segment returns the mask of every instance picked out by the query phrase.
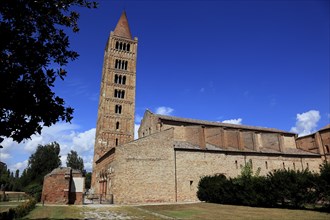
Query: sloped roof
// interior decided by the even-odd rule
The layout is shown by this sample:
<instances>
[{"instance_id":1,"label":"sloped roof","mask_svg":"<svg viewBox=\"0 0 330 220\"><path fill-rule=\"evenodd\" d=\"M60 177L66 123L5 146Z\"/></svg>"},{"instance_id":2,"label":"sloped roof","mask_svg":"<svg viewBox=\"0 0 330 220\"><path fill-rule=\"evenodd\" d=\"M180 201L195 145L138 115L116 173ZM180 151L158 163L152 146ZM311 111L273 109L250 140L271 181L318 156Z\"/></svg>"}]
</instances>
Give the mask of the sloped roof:
<instances>
[{"instance_id":1,"label":"sloped roof","mask_svg":"<svg viewBox=\"0 0 330 220\"><path fill-rule=\"evenodd\" d=\"M156 114L153 113L148 110L146 111L148 111L156 117L157 117L162 120L166 120L184 123L188 123L192 124L209 126L220 127L232 128L241 129L270 132L282 133L294 135L296 134L294 133L282 130L271 128L267 128L255 126L239 125L226 123L218 122L214 122L203 120L191 119L187 118L183 118L171 116Z\"/></svg>"},{"instance_id":2,"label":"sloped roof","mask_svg":"<svg viewBox=\"0 0 330 220\"><path fill-rule=\"evenodd\" d=\"M236 148L227 148L219 147L212 145L208 143L206 144L206 148L204 149L197 145L194 145L188 142L184 141L175 141L174 144L174 148L180 150L200 150L213 152L217 152L222 153L220 152L227 153L242 153L259 154L265 154L272 155L270 154L286 156L284 155L291 156L296 155L296 156L300 155L301 156L313 156L317 157L321 155L309 152L299 149L285 149L284 152L277 151L269 148L260 148L259 151L252 150L248 149L241 150Z\"/></svg>"},{"instance_id":3,"label":"sloped roof","mask_svg":"<svg viewBox=\"0 0 330 220\"><path fill-rule=\"evenodd\" d=\"M129 26L127 18L126 13L124 10L118 22L114 31L114 35L115 35L126 38L131 39L132 39L132 37Z\"/></svg>"}]
</instances>

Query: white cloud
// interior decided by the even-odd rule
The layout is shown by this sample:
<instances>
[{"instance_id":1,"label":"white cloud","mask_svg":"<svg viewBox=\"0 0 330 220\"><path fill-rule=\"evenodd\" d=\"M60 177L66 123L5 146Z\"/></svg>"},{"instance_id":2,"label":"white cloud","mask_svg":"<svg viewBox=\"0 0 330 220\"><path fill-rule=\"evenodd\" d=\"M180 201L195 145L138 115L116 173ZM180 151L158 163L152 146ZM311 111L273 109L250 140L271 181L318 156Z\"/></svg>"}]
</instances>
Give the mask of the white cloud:
<instances>
[{"instance_id":1,"label":"white cloud","mask_svg":"<svg viewBox=\"0 0 330 220\"><path fill-rule=\"evenodd\" d=\"M221 121L224 123L234 124L241 125L242 121L242 118L237 118L239 119L232 119Z\"/></svg>"},{"instance_id":2,"label":"white cloud","mask_svg":"<svg viewBox=\"0 0 330 220\"><path fill-rule=\"evenodd\" d=\"M2 143L4 147L1 152L1 161L5 161L10 169L18 169L15 167L22 167L24 164L24 168L20 168L21 171L27 166L27 160L33 152L34 153L38 145L44 145L55 141L60 144L61 149L60 153L62 164L62 166L66 166L66 159L67 155L71 150L75 150L80 157L86 158L93 157L93 152L95 139L95 135L96 129L94 128L84 131L78 131L79 126L75 124L63 123L58 123L50 127L43 128L41 134L32 135L30 139L20 143L15 142L10 138L5 139ZM88 170L92 163L90 161L86 161L85 168ZM26 161L25 163L20 161Z\"/></svg>"},{"instance_id":3,"label":"white cloud","mask_svg":"<svg viewBox=\"0 0 330 220\"><path fill-rule=\"evenodd\" d=\"M95 137L96 129L94 128L87 131L80 133L75 133L75 134L72 139L72 144L73 144L72 148L79 153L79 152L83 152L92 150L94 147Z\"/></svg>"},{"instance_id":4,"label":"white cloud","mask_svg":"<svg viewBox=\"0 0 330 220\"><path fill-rule=\"evenodd\" d=\"M134 138L135 140L138 139L138 130L140 126L140 124L135 124L134 127Z\"/></svg>"},{"instance_id":5,"label":"white cloud","mask_svg":"<svg viewBox=\"0 0 330 220\"><path fill-rule=\"evenodd\" d=\"M299 114L299 112L296 116L296 123L295 127L292 127L290 131L296 133L300 136L302 136L310 134L314 132L317 126L317 124L321 117L320 114L320 112L316 110L310 110L310 111Z\"/></svg>"},{"instance_id":6,"label":"white cloud","mask_svg":"<svg viewBox=\"0 0 330 220\"><path fill-rule=\"evenodd\" d=\"M166 115L171 115L171 113L175 110L169 107L167 107L161 106L163 107L159 107L157 108L155 113L157 114Z\"/></svg>"},{"instance_id":7,"label":"white cloud","mask_svg":"<svg viewBox=\"0 0 330 220\"><path fill-rule=\"evenodd\" d=\"M24 160L23 162L19 162L8 167L10 170L14 172L15 171L18 169L20 171L20 175L21 175L23 171L27 166L28 164L28 160Z\"/></svg>"},{"instance_id":8,"label":"white cloud","mask_svg":"<svg viewBox=\"0 0 330 220\"><path fill-rule=\"evenodd\" d=\"M136 123L140 123L143 118L143 117L138 114L136 114L135 117L135 121Z\"/></svg>"},{"instance_id":9,"label":"white cloud","mask_svg":"<svg viewBox=\"0 0 330 220\"><path fill-rule=\"evenodd\" d=\"M0 153L0 161L5 160L9 158L13 158L12 157L10 154L6 153Z\"/></svg>"}]
</instances>

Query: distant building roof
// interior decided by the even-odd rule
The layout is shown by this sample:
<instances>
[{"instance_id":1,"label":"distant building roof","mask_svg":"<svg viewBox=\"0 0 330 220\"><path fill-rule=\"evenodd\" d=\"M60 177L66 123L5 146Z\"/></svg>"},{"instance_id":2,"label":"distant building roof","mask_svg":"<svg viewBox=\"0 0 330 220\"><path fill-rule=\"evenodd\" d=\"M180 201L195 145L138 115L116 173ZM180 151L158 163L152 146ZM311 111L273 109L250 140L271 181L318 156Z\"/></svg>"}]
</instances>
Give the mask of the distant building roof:
<instances>
[{"instance_id":1,"label":"distant building roof","mask_svg":"<svg viewBox=\"0 0 330 220\"><path fill-rule=\"evenodd\" d=\"M192 119L187 118L183 118L171 116L156 114L153 113L148 110L146 111L148 111L155 116L161 119L166 120L192 124L201 125L211 126L218 127L223 127L241 129L251 130L262 131L270 132L283 133L288 134L295 135L295 133L277 129L271 128L266 128L262 127L254 126L241 125L233 124L218 122L214 122L202 120Z\"/></svg>"},{"instance_id":2,"label":"distant building roof","mask_svg":"<svg viewBox=\"0 0 330 220\"><path fill-rule=\"evenodd\" d=\"M313 156L318 157L321 155L309 152L299 149L284 149L284 152L277 151L273 149L267 148L260 148L259 151L252 150L248 149L241 150L236 148L232 148L228 147L229 148L218 147L207 143L205 149L204 149L197 145L194 145L188 142L184 141L175 141L174 144L174 148L178 150L200 150L213 152L217 152L222 153L220 152L227 153L237 153L258 154L266 154L270 155L272 154L277 155L279 154L285 156L285 155L292 156L294 155L299 156L297 155L304 156Z\"/></svg>"}]
</instances>

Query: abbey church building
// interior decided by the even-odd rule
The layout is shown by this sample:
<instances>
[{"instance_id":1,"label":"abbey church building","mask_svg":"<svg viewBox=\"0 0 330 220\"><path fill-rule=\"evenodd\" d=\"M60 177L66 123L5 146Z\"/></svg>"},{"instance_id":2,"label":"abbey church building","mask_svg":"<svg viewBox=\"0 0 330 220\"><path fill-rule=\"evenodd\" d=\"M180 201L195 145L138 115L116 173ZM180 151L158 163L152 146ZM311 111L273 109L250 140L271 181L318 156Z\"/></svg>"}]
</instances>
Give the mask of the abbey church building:
<instances>
[{"instance_id":1,"label":"abbey church building","mask_svg":"<svg viewBox=\"0 0 330 220\"><path fill-rule=\"evenodd\" d=\"M240 167L252 160L253 170L261 169L261 176L275 169L285 169L302 170L307 168L318 173L320 164L325 160L330 161L330 124L314 134L298 138L297 134L277 129L221 123L154 114L153 112L146 110L138 132L139 138L134 141L134 121L135 107L137 47L138 39L131 34L126 13L123 12L115 28L111 33L105 48L95 142L92 181L92 187L95 194L101 195L105 198L110 195L115 204L124 204L166 202L199 201L196 195L198 183L201 177L206 175L223 174L229 177L234 177L241 173ZM139 77L143 78L143 73Z\"/></svg>"}]
</instances>

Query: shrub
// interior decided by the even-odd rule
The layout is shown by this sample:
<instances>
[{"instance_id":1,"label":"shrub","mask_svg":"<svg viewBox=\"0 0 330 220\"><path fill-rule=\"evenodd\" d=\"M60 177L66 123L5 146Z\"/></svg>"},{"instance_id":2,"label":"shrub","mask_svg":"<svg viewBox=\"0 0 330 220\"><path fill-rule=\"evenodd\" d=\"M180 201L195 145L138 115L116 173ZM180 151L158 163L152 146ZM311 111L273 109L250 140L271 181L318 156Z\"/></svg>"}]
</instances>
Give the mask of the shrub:
<instances>
[{"instance_id":1,"label":"shrub","mask_svg":"<svg viewBox=\"0 0 330 220\"><path fill-rule=\"evenodd\" d=\"M41 198L42 190L42 185L41 185L37 183L32 183L30 184L24 188L24 191L31 196L36 199L36 201L40 202Z\"/></svg>"}]
</instances>

